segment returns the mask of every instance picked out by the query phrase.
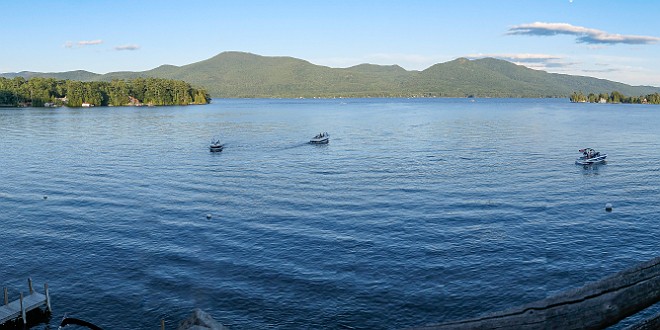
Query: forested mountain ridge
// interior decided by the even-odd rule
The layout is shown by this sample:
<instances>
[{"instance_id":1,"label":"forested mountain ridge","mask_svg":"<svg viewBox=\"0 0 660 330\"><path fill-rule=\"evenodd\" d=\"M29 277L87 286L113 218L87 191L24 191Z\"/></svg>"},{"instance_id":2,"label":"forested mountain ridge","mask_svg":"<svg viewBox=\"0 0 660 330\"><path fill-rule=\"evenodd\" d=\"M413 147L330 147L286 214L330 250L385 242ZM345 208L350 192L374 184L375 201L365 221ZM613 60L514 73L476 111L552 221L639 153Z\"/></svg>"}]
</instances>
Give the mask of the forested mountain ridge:
<instances>
[{"instance_id":1,"label":"forested mountain ridge","mask_svg":"<svg viewBox=\"0 0 660 330\"><path fill-rule=\"evenodd\" d=\"M14 73L6 73L0 74L0 77L9 78L22 77L28 79L35 77L48 78L53 78L59 80L93 81L100 80L99 77L103 75L83 70L77 70L75 71L62 72L52 73L45 73L25 71Z\"/></svg>"},{"instance_id":2,"label":"forested mountain ridge","mask_svg":"<svg viewBox=\"0 0 660 330\"><path fill-rule=\"evenodd\" d=\"M577 90L586 94L607 91L617 91L627 95L644 95L660 92L660 88L649 86L634 86L597 78L551 73L531 69L502 60L491 58L472 60L461 58L448 62L436 64L422 71L408 71L396 65L387 66L370 64L362 64L346 68L334 68L313 64L307 61L291 57L270 57L241 52L223 52L209 59L182 66L164 65L143 72L114 72L101 75L83 71L76 71L57 73L25 73L4 74L0 76L49 77L88 81L110 81L114 79L132 79L140 77L149 77L182 80L206 90L214 97L231 98L366 97L567 97Z\"/></svg>"}]
</instances>

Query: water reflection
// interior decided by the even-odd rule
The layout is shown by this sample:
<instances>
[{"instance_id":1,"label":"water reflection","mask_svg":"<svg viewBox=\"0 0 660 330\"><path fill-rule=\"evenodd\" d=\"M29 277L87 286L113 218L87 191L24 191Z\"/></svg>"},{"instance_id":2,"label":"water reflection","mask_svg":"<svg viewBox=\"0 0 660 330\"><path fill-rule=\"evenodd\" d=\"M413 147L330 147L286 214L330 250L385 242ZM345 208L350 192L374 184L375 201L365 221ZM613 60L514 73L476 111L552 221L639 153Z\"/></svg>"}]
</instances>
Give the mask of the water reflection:
<instances>
[{"instance_id":1,"label":"water reflection","mask_svg":"<svg viewBox=\"0 0 660 330\"><path fill-rule=\"evenodd\" d=\"M586 165L582 165L584 171L583 172L584 175L598 175L601 167L606 165L606 162L601 162L603 163L590 164Z\"/></svg>"}]
</instances>

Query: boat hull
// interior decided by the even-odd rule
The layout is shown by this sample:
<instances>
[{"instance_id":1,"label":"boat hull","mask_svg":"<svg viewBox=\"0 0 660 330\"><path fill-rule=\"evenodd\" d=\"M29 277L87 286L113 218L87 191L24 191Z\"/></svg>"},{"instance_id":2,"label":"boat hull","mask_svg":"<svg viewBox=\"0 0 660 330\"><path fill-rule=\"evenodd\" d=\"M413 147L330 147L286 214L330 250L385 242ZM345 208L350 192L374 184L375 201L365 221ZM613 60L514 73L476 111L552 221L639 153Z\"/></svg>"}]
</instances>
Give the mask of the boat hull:
<instances>
[{"instance_id":1,"label":"boat hull","mask_svg":"<svg viewBox=\"0 0 660 330\"><path fill-rule=\"evenodd\" d=\"M313 139L308 143L315 144L328 144L329 142L329 138L323 138L321 139Z\"/></svg>"},{"instance_id":2,"label":"boat hull","mask_svg":"<svg viewBox=\"0 0 660 330\"><path fill-rule=\"evenodd\" d=\"M221 144L221 146L210 146L210 152L219 152L223 151L224 148Z\"/></svg>"},{"instance_id":3,"label":"boat hull","mask_svg":"<svg viewBox=\"0 0 660 330\"><path fill-rule=\"evenodd\" d=\"M580 157L576 159L575 163L578 165L589 165L603 163L606 161L607 154L604 155L600 155L596 157L590 158Z\"/></svg>"}]
</instances>

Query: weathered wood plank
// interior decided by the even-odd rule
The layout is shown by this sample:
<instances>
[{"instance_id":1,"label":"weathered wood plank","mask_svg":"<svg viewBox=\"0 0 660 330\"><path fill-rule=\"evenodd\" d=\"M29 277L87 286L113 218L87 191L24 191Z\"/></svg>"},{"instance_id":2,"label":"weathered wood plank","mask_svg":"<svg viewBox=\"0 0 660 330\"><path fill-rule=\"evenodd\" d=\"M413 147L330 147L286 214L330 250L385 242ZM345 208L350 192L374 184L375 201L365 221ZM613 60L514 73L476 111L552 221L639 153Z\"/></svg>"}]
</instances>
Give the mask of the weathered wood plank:
<instances>
[{"instance_id":1,"label":"weathered wood plank","mask_svg":"<svg viewBox=\"0 0 660 330\"><path fill-rule=\"evenodd\" d=\"M0 325L10 320L18 318L22 314L21 308L21 304L20 300L16 300L8 303L7 305L0 306ZM33 292L33 294L23 297L23 304L26 312L34 309L46 304L46 296L42 294L37 292Z\"/></svg>"},{"instance_id":2,"label":"weathered wood plank","mask_svg":"<svg viewBox=\"0 0 660 330\"><path fill-rule=\"evenodd\" d=\"M421 330L468 329L603 329L660 301L660 256L627 270L588 284L582 287L564 292L555 296L503 311L482 316L477 318L413 328Z\"/></svg>"}]
</instances>

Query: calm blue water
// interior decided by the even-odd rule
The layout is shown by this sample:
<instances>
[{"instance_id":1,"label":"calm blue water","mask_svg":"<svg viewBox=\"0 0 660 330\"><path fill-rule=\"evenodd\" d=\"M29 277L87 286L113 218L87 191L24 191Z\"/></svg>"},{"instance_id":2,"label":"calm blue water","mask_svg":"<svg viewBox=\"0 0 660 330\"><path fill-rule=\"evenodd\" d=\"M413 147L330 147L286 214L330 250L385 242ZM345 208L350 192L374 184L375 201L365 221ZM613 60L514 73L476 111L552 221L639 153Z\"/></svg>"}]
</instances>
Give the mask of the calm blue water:
<instances>
[{"instance_id":1,"label":"calm blue water","mask_svg":"<svg viewBox=\"0 0 660 330\"><path fill-rule=\"evenodd\" d=\"M216 100L209 106L150 108L40 109L0 109L0 280L14 296L26 288L25 279L31 276L38 288L48 281L54 310L51 322L34 328L54 328L65 312L108 329L158 329L162 318L171 330L197 306L207 311L218 321L235 329L393 329L459 319L530 302L597 279L660 255L660 231L660 106L572 104L564 100L458 99L350 99L346 100ZM608 164L587 168L573 164L579 149L588 146L609 154ZM304 143L322 130L331 133L330 145L317 146ZM208 153L208 142L216 134L226 142L225 152ZM614 205L612 213L604 212L606 202Z\"/></svg>"}]
</instances>

